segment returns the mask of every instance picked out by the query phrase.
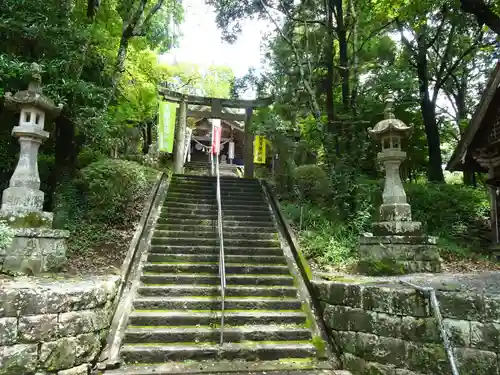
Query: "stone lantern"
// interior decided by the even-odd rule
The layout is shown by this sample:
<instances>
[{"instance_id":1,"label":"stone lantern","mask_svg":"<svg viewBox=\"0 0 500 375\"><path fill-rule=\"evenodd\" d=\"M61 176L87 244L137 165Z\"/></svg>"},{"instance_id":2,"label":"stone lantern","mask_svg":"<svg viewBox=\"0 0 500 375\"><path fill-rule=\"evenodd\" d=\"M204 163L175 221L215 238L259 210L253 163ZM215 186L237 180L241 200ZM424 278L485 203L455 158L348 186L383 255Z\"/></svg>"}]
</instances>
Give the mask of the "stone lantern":
<instances>
[{"instance_id":1,"label":"stone lantern","mask_svg":"<svg viewBox=\"0 0 500 375\"><path fill-rule=\"evenodd\" d=\"M5 96L5 108L20 113L19 124L13 128L12 134L19 139L20 151L18 163L10 180L9 187L2 193L2 203L0 211L0 218L5 220L15 230L15 237L10 247L0 257L3 272L36 274L43 272L56 270L61 267L65 260L67 231L52 230L53 213L43 212L44 194L40 189L40 181L38 167L38 152L40 144L49 137L49 133L44 130L45 120L56 117L61 113L62 105L56 106L53 101L43 94L41 84L40 68L35 62L32 66L32 80L27 90L20 91L13 95L8 92Z\"/></svg>"},{"instance_id":2,"label":"stone lantern","mask_svg":"<svg viewBox=\"0 0 500 375\"><path fill-rule=\"evenodd\" d=\"M374 225L374 231L378 234L409 233L414 233L420 230L421 224L418 222L411 222L411 207L407 202L406 194L400 176L400 165L406 158L406 152L401 150L401 145L402 139L406 138L411 131L411 127L400 120L396 119L393 113L393 97L388 97L385 112L385 119L376 124L373 129L368 129L368 132L377 140L381 143L381 151L377 155L377 159L383 166L386 174L384 188L382 197L384 202L380 207L380 222Z\"/></svg>"},{"instance_id":3,"label":"stone lantern","mask_svg":"<svg viewBox=\"0 0 500 375\"><path fill-rule=\"evenodd\" d=\"M367 131L381 144L381 150L377 155L377 160L383 165L385 172L385 180L382 198L382 203L379 209L379 221L372 224L373 234L366 234L360 240L360 264L365 273L400 274L418 272L440 272L441 267L439 255L436 245L436 238L422 235L422 226L420 222L412 221L411 207L408 203L400 175L400 165L406 158L406 153L401 148L402 142L410 133L412 128L394 116L393 109L394 98L388 97L385 112L385 118Z\"/></svg>"}]
</instances>

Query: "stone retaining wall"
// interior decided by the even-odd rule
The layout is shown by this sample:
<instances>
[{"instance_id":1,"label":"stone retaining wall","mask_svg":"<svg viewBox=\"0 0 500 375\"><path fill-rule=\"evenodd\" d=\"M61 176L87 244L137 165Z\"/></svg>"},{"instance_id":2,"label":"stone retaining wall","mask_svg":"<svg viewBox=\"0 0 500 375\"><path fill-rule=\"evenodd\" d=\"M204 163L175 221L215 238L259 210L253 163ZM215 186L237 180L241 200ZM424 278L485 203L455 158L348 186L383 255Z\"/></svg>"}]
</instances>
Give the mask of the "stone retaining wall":
<instances>
[{"instance_id":1,"label":"stone retaining wall","mask_svg":"<svg viewBox=\"0 0 500 375\"><path fill-rule=\"evenodd\" d=\"M90 363L97 359L105 340L112 316L112 305L119 286L120 276L110 276L85 280L81 279L48 281L29 278L14 281L0 282L0 375L21 375L25 374L48 375L85 375L89 373Z\"/></svg>"},{"instance_id":2,"label":"stone retaining wall","mask_svg":"<svg viewBox=\"0 0 500 375\"><path fill-rule=\"evenodd\" d=\"M429 301L413 289L397 284L375 285L346 282L315 281L314 286L318 297L322 302L324 320L340 352L344 367L355 375L440 375L451 374L449 363L442 342L437 324L431 314ZM499 356L500 350L500 296L470 294L453 291L437 291L438 298L446 329L451 335L451 339L458 362L460 375L494 375L500 372Z\"/></svg>"}]
</instances>

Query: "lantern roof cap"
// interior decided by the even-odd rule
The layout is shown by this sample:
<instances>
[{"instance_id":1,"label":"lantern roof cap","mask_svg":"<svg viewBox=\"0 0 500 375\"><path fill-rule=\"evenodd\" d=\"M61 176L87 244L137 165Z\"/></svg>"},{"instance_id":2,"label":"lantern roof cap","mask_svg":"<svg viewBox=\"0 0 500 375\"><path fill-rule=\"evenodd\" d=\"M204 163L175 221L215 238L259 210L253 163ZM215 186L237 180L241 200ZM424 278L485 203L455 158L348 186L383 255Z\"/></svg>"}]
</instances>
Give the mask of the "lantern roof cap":
<instances>
[{"instance_id":1,"label":"lantern roof cap","mask_svg":"<svg viewBox=\"0 0 500 375\"><path fill-rule=\"evenodd\" d=\"M396 119L393 111L394 97L390 94L386 99L386 106L384 112L384 119L377 123L373 128L369 128L368 131L374 138L379 138L390 133L402 135L408 134L412 129L412 127L407 125L402 121L398 119Z\"/></svg>"},{"instance_id":2,"label":"lantern roof cap","mask_svg":"<svg viewBox=\"0 0 500 375\"><path fill-rule=\"evenodd\" d=\"M62 104L57 105L49 98L43 94L41 79L41 67L36 63L31 63L31 73L32 79L28 86L27 90L18 91L14 95L8 91L5 95L5 105L7 108L16 112L20 112L25 106L31 106L36 108L45 112L46 116L54 118L58 116L63 108Z\"/></svg>"}]
</instances>

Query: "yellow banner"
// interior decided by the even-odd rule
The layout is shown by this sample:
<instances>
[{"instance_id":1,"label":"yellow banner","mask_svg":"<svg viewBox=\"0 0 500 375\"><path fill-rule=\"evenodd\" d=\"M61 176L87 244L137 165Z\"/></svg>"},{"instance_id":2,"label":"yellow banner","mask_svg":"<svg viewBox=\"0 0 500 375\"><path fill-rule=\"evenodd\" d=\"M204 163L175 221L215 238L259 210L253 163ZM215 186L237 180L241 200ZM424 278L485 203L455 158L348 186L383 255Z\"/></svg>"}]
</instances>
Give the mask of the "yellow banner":
<instances>
[{"instance_id":1,"label":"yellow banner","mask_svg":"<svg viewBox=\"0 0 500 375\"><path fill-rule=\"evenodd\" d=\"M265 137L263 136L255 136L254 143L254 164L265 164L266 162L266 147L267 141Z\"/></svg>"}]
</instances>

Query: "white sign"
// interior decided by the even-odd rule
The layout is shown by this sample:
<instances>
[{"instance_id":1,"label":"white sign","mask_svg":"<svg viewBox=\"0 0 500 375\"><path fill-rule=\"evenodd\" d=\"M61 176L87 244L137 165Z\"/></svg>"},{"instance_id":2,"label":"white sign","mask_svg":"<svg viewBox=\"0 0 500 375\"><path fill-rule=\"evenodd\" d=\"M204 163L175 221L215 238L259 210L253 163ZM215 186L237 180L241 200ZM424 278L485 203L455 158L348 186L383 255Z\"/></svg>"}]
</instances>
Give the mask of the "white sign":
<instances>
[{"instance_id":1,"label":"white sign","mask_svg":"<svg viewBox=\"0 0 500 375\"><path fill-rule=\"evenodd\" d=\"M232 141L229 142L228 155L228 159L234 159L235 157L235 143Z\"/></svg>"}]
</instances>

